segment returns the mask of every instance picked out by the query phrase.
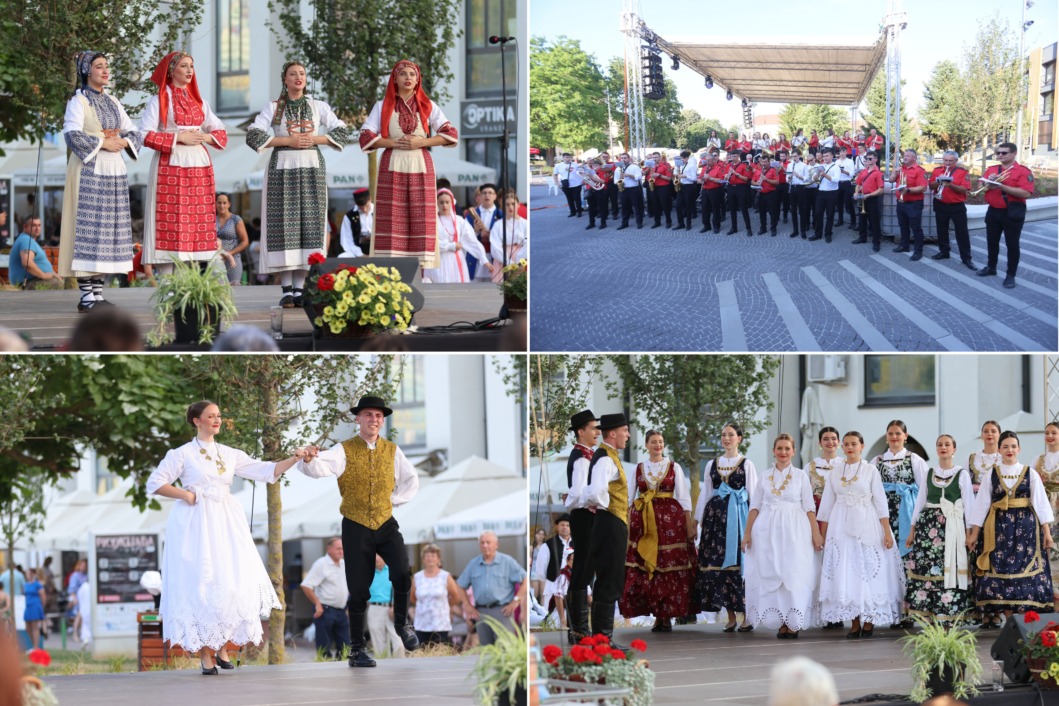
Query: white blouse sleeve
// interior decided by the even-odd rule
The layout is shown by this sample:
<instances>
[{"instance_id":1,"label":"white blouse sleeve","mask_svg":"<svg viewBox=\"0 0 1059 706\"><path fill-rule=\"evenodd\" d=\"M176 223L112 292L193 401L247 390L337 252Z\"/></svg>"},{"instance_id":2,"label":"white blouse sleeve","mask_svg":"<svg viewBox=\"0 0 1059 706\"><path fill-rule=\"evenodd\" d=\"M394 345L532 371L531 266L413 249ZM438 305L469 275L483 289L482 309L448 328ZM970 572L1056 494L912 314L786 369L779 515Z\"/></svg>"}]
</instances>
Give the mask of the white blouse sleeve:
<instances>
[{"instance_id":1,"label":"white blouse sleeve","mask_svg":"<svg viewBox=\"0 0 1059 706\"><path fill-rule=\"evenodd\" d=\"M479 263L484 263L489 261L488 256L470 224L464 218L457 218L457 228L459 229L460 241L463 245L465 252L477 259Z\"/></svg>"},{"instance_id":2,"label":"white blouse sleeve","mask_svg":"<svg viewBox=\"0 0 1059 706\"><path fill-rule=\"evenodd\" d=\"M270 484L276 480L275 471L276 463L262 461L252 458L242 450L236 449L232 449L236 457L234 475L254 481L263 481Z\"/></svg>"},{"instance_id":3,"label":"white blouse sleeve","mask_svg":"<svg viewBox=\"0 0 1059 706\"><path fill-rule=\"evenodd\" d=\"M828 522L832 510L836 501L836 496L833 482L834 478L830 474L823 490L819 507L817 511L817 519L821 522Z\"/></svg>"},{"instance_id":4,"label":"white blouse sleeve","mask_svg":"<svg viewBox=\"0 0 1059 706\"><path fill-rule=\"evenodd\" d=\"M871 473L871 485L872 499L876 512L877 519L889 519L889 511L880 473L875 465L869 465L867 470Z\"/></svg>"},{"instance_id":5,"label":"white blouse sleeve","mask_svg":"<svg viewBox=\"0 0 1059 706\"><path fill-rule=\"evenodd\" d=\"M758 473L753 463L748 458L744 462L744 470L746 478L746 486L749 496L753 495L759 483Z\"/></svg>"},{"instance_id":6,"label":"white blouse sleeve","mask_svg":"<svg viewBox=\"0 0 1059 706\"><path fill-rule=\"evenodd\" d=\"M705 506L713 494L714 490L710 474L710 470L715 462L711 460L707 463L703 473L703 478L700 487L699 496L695 506L694 515L694 519L698 522L702 521Z\"/></svg>"},{"instance_id":7,"label":"white blouse sleeve","mask_svg":"<svg viewBox=\"0 0 1059 706\"><path fill-rule=\"evenodd\" d=\"M205 133L224 132L223 136L214 135L214 140L207 143L204 143L217 150L225 150L227 143L227 128L217 115L213 113L208 103L203 101L202 108L205 115L204 121L201 128Z\"/></svg>"},{"instance_id":8,"label":"white blouse sleeve","mask_svg":"<svg viewBox=\"0 0 1059 706\"><path fill-rule=\"evenodd\" d=\"M753 491L749 487L749 476L747 486L749 497L749 509L760 511L763 498L763 484L755 484ZM767 470L766 474L770 472Z\"/></svg>"},{"instance_id":9,"label":"white blouse sleeve","mask_svg":"<svg viewBox=\"0 0 1059 706\"><path fill-rule=\"evenodd\" d=\"M164 459L152 473L148 479L146 489L148 494L155 494L161 486L174 483L182 474L184 469L182 449L173 449L168 451Z\"/></svg>"},{"instance_id":10,"label":"white blouse sleeve","mask_svg":"<svg viewBox=\"0 0 1059 706\"><path fill-rule=\"evenodd\" d=\"M140 121L139 131L144 134L159 130L159 101L157 96L151 96L146 105Z\"/></svg>"},{"instance_id":11,"label":"white blouse sleeve","mask_svg":"<svg viewBox=\"0 0 1059 706\"><path fill-rule=\"evenodd\" d=\"M801 497L802 508L805 513L814 512L816 510L814 498L812 491L812 484L808 474L805 469L796 469L799 482L802 486Z\"/></svg>"},{"instance_id":12,"label":"white blouse sleeve","mask_svg":"<svg viewBox=\"0 0 1059 706\"><path fill-rule=\"evenodd\" d=\"M972 523L971 519L976 500L970 473L969 469L963 468L959 472L959 481L964 508L964 514L965 526L969 528Z\"/></svg>"},{"instance_id":13,"label":"white blouse sleeve","mask_svg":"<svg viewBox=\"0 0 1059 706\"><path fill-rule=\"evenodd\" d=\"M972 512L969 521L971 525L981 527L987 517L992 501L991 497L992 493L992 480L994 475L991 471L982 475L979 487Z\"/></svg>"},{"instance_id":14,"label":"white blouse sleeve","mask_svg":"<svg viewBox=\"0 0 1059 706\"><path fill-rule=\"evenodd\" d=\"M583 494L584 494L588 468L590 464L590 459L583 457L574 462L572 473L572 482L564 504L567 509L577 509L584 508Z\"/></svg>"},{"instance_id":15,"label":"white blouse sleeve","mask_svg":"<svg viewBox=\"0 0 1059 706\"><path fill-rule=\"evenodd\" d=\"M417 494L419 487L418 475L415 468L408 460L402 450L398 447L395 454L395 487L391 497L392 507L398 507L408 502Z\"/></svg>"},{"instance_id":16,"label":"white blouse sleeve","mask_svg":"<svg viewBox=\"0 0 1059 706\"><path fill-rule=\"evenodd\" d=\"M1052 523L1054 520L1054 513L1052 509L1042 480L1038 472L1031 467L1028 471L1030 478L1030 484L1031 500L1033 508L1036 513L1039 523L1044 524Z\"/></svg>"},{"instance_id":17,"label":"white blouse sleeve","mask_svg":"<svg viewBox=\"0 0 1059 706\"><path fill-rule=\"evenodd\" d=\"M382 102L378 101L374 105L365 122L360 128L361 136L360 146L363 151L368 152L374 149L373 145L381 138L381 120ZM370 133L371 137L367 142L364 141L364 132Z\"/></svg>"},{"instance_id":18,"label":"white blouse sleeve","mask_svg":"<svg viewBox=\"0 0 1059 706\"><path fill-rule=\"evenodd\" d=\"M909 451L912 459L912 467L915 484L920 488L920 494L923 494L928 478L929 468L925 460L913 452Z\"/></svg>"},{"instance_id":19,"label":"white blouse sleeve","mask_svg":"<svg viewBox=\"0 0 1059 706\"><path fill-rule=\"evenodd\" d=\"M295 464L294 468L311 478L320 478L329 476L340 477L345 470L346 466L346 459L343 445L339 443L327 450L322 452L314 459L309 461L301 460Z\"/></svg>"},{"instance_id":20,"label":"white blouse sleeve","mask_svg":"<svg viewBox=\"0 0 1059 706\"><path fill-rule=\"evenodd\" d=\"M444 138L446 141L443 147L449 148L457 146L458 138L455 130L438 105L432 102L432 109L428 119L431 132ZM442 129L448 126L448 130Z\"/></svg>"},{"instance_id":21,"label":"white blouse sleeve","mask_svg":"<svg viewBox=\"0 0 1059 706\"><path fill-rule=\"evenodd\" d=\"M272 122L275 115L276 103L273 101L268 101L258 115L247 131L247 144L258 153L262 152L271 145L275 137L272 133ZM252 136L253 131L259 131L256 136Z\"/></svg>"},{"instance_id":22,"label":"white blouse sleeve","mask_svg":"<svg viewBox=\"0 0 1059 706\"><path fill-rule=\"evenodd\" d=\"M120 131L128 143L125 150L133 159L138 159L139 155L139 151L142 146L144 136L140 132L137 127L131 120L121 102L111 96L119 111L120 119Z\"/></svg>"},{"instance_id":23,"label":"white blouse sleeve","mask_svg":"<svg viewBox=\"0 0 1059 706\"><path fill-rule=\"evenodd\" d=\"M344 136L348 134L346 129L347 127L346 123L338 117L330 106L322 101L316 101L319 118L319 126L328 133L339 128L344 129L339 133ZM329 134L326 135L331 146L340 151L346 146L338 141Z\"/></svg>"},{"instance_id":24,"label":"white blouse sleeve","mask_svg":"<svg viewBox=\"0 0 1059 706\"><path fill-rule=\"evenodd\" d=\"M632 471L627 474L626 478L628 489L628 502L631 507L634 503L637 494L636 471L636 467L634 467Z\"/></svg>"},{"instance_id":25,"label":"white blouse sleeve","mask_svg":"<svg viewBox=\"0 0 1059 706\"><path fill-rule=\"evenodd\" d=\"M675 479L674 498L681 506L682 510L689 512L691 511L690 483L679 464L673 462Z\"/></svg>"},{"instance_id":26,"label":"white blouse sleeve","mask_svg":"<svg viewBox=\"0 0 1059 706\"><path fill-rule=\"evenodd\" d=\"M83 162L87 162L94 158L102 147L103 139L98 137L88 135L83 132L85 114L84 110L85 102L79 95L75 95L67 103L64 119L63 133L78 133L79 144L85 145L85 149L95 141L93 149L83 156L79 154ZM67 135L66 141L68 145L71 141L71 136Z\"/></svg>"},{"instance_id":27,"label":"white blouse sleeve","mask_svg":"<svg viewBox=\"0 0 1059 706\"><path fill-rule=\"evenodd\" d=\"M582 495L583 507L597 507L605 509L609 506L609 497L608 484L610 480L610 476L615 474L617 470L609 457L603 457L598 460L595 467L591 469L591 482L587 484Z\"/></svg>"}]
</instances>

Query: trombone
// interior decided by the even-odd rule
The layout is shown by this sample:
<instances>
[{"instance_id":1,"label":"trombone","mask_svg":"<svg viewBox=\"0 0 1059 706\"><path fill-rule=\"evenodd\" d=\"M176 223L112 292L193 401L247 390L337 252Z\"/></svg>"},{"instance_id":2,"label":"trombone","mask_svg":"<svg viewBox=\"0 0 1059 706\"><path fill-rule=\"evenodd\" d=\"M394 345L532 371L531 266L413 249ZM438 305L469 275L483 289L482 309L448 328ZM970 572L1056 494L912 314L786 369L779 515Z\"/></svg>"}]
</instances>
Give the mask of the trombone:
<instances>
[{"instance_id":1,"label":"trombone","mask_svg":"<svg viewBox=\"0 0 1059 706\"><path fill-rule=\"evenodd\" d=\"M1003 170L994 175L990 180L994 184L1004 183L1008 176L1011 170ZM977 195L988 189L989 184L988 183L969 193L971 195ZM987 177L980 177L979 183Z\"/></svg>"}]
</instances>

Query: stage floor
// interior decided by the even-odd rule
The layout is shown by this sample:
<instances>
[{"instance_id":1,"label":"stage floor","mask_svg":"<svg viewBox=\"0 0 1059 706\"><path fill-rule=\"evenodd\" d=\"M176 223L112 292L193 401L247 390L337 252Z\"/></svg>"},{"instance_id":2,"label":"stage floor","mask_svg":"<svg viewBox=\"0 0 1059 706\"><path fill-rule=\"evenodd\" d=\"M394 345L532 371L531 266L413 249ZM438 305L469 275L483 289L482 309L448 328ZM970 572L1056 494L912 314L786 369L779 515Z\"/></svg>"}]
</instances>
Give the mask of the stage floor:
<instances>
[{"instance_id":1,"label":"stage floor","mask_svg":"<svg viewBox=\"0 0 1059 706\"><path fill-rule=\"evenodd\" d=\"M323 704L436 704L440 706L468 706L473 704L473 682L467 677L475 662L474 657L426 657L383 660L374 669L351 669L344 663L301 663L270 666L243 666L234 671L206 677L193 670L49 677L45 681L54 691L60 703L82 706L113 706L149 704L153 706L185 706L189 704L224 704L228 706L285 706Z\"/></svg>"},{"instance_id":2,"label":"stage floor","mask_svg":"<svg viewBox=\"0 0 1059 706\"><path fill-rule=\"evenodd\" d=\"M820 629L802 631L798 640L777 640L774 631L756 629L750 633L723 633L721 623L675 626L672 633L651 633L649 627L616 629L616 639L626 647L632 639L642 639L649 645L645 656L656 675L653 704L679 704L704 703L728 706L764 706L768 700L770 672L774 664L783 659L799 655L815 660L828 668L836 680L840 703L873 694L908 695L912 688L908 661L897 641L905 632L876 627L873 639L845 640L846 630L825 631ZM978 639L986 688L990 690L992 660L988 652L1000 631L988 631ZM534 632L541 645L559 644L560 632Z\"/></svg>"},{"instance_id":3,"label":"stage floor","mask_svg":"<svg viewBox=\"0 0 1059 706\"><path fill-rule=\"evenodd\" d=\"M0 294L0 325L28 336L35 351L54 349L67 341L81 316L76 310L78 290L58 291L5 291ZM460 322L474 323L496 317L502 305L502 297L496 286L489 282L467 284L428 284L421 287L426 299L424 307L416 315L413 323L420 328L446 326ZM236 322L270 330L270 307L278 303L282 291L278 286L245 286L232 288L237 311ZM145 335L155 327L155 320L150 299L154 291L150 288L107 288L105 297L129 313L137 322ZM312 326L302 309L285 309L282 329L295 350L311 349ZM459 331L445 334L416 334L406 337L426 340L407 341L407 347L416 350L460 350L460 336L483 336L479 331L475 333ZM490 331L485 341L468 341L467 350L525 350L525 343L518 347L517 337ZM339 350L340 346L330 345L327 350ZM351 347L360 348L359 341Z\"/></svg>"}]
</instances>

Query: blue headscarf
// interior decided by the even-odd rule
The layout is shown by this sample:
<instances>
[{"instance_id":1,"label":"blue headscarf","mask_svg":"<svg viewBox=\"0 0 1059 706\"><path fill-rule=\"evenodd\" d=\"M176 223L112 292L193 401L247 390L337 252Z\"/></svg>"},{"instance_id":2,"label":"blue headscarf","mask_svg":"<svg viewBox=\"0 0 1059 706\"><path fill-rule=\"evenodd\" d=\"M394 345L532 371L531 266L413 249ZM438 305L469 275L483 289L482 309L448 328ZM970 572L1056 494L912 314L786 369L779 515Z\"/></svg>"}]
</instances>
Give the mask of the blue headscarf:
<instances>
[{"instance_id":1,"label":"blue headscarf","mask_svg":"<svg viewBox=\"0 0 1059 706\"><path fill-rule=\"evenodd\" d=\"M105 53L89 50L81 50L75 56L75 60L79 81L79 87L83 89L87 86L89 73L93 62L98 58L105 57Z\"/></svg>"}]
</instances>

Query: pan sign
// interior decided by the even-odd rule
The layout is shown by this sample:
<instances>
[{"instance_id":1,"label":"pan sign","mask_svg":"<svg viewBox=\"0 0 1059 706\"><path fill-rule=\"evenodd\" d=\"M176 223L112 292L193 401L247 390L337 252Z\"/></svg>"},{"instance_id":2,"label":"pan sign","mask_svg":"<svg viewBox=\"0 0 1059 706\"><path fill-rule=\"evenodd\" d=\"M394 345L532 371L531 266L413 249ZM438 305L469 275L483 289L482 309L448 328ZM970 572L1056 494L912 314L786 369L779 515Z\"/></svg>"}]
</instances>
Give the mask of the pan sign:
<instances>
[{"instance_id":1,"label":"pan sign","mask_svg":"<svg viewBox=\"0 0 1059 706\"><path fill-rule=\"evenodd\" d=\"M502 99L489 99L463 102L461 106L462 121L460 126L461 137L499 137L502 133L505 121L505 113ZM510 135L515 135L517 131L517 124L514 101L509 99L507 103L506 119L507 127Z\"/></svg>"}]
</instances>

